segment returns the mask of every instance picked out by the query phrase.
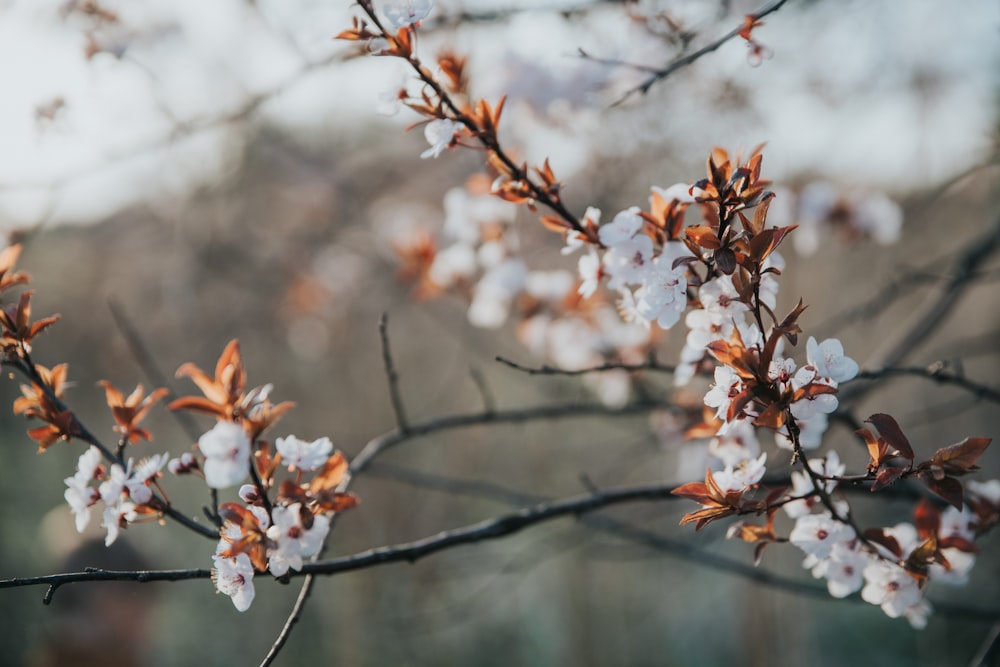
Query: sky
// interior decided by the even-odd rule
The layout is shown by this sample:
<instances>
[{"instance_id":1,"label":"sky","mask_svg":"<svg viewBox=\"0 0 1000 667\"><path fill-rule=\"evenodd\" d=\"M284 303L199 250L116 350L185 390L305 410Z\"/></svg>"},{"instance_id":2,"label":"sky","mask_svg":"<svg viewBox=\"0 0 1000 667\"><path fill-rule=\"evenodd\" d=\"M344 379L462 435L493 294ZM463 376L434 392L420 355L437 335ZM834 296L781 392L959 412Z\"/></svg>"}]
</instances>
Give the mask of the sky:
<instances>
[{"instance_id":1,"label":"sky","mask_svg":"<svg viewBox=\"0 0 1000 667\"><path fill-rule=\"evenodd\" d=\"M995 141L1000 83L1000 2L977 0L962 3L963 11L944 11L940 2L789 2L754 33L773 53L757 68L748 63L745 46L736 40L642 97L612 109L608 105L640 75L635 70L598 65L575 56L580 47L595 56L661 66L673 57L672 47L635 19L665 11L706 40L724 33L759 4L734 0L732 13L720 19L710 1L642 0L629 12L607 2L569 20L535 2L438 1L429 19L453 16L457 12L532 7L503 20L429 32L420 43L427 53L446 44L469 55L475 90L490 100L512 93L504 134L531 161L549 157L563 179L602 159L627 156L647 142L670 138L672 145L703 155L714 144L747 148L768 141L769 174L778 179L806 173L898 191L928 185L987 157ZM356 12L346 0L212 0L105 0L99 4L118 19L103 22L78 10L84 0L0 0L0 128L0 227L97 221L131 204L172 202L233 172L247 137L245 121L265 123L297 136L334 141L373 121L398 131L415 118L404 112L389 121L375 113L379 94L399 83L397 64L377 57L351 58L353 45L332 40ZM720 90L736 87L739 103L720 98ZM417 132L402 145L423 151ZM551 1L545 7L577 7L584 3ZM88 58L88 44L99 46Z\"/></svg>"}]
</instances>

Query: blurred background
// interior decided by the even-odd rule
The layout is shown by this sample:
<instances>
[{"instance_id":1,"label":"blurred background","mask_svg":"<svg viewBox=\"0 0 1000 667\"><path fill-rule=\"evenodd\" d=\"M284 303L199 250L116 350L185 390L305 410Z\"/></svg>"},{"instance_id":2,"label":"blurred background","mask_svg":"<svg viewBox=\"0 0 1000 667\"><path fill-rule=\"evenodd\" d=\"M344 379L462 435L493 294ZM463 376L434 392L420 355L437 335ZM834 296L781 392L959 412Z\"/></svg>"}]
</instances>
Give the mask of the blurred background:
<instances>
[{"instance_id":1,"label":"blurred background","mask_svg":"<svg viewBox=\"0 0 1000 667\"><path fill-rule=\"evenodd\" d=\"M444 196L483 166L478 151L447 152L434 161L418 159L426 144L412 114L379 115L380 97L400 85L400 65L332 39L357 13L347 2L0 0L0 228L27 243L19 266L33 275L35 314L61 313L63 320L34 345L39 364L70 364L69 403L94 432L113 438L99 379L127 388L152 382L126 341L132 329L168 378L186 360L210 369L228 340L239 337L252 385L275 383L274 398L298 403L273 435L329 436L349 457L393 425L376 326L385 311L410 420L481 409L483 384L500 408L596 400L580 378L529 377L494 362L497 355L537 365L515 337L513 321L494 331L473 328L459 297L419 302L399 279L395 243L421 230L438 235L445 219ZM998 220L1000 185L1000 5L972 0L957 10L929 0L900 3L791 0L753 33L770 51L756 68L739 39L620 105L611 105L643 80L643 72L579 56L660 66L729 31L760 5L744 1L525 2L438 0L420 35L420 49L429 56L445 45L468 55L473 94L492 100L509 93L500 138L526 161L550 159L571 210L602 207L606 220L628 205L646 205L650 187L700 179L712 145L747 151L766 141L764 172L779 193L771 214L804 225L796 250L788 243L779 311L804 298L806 334L839 337L862 366L890 346L950 273L952 259ZM968 663L992 624L973 614L937 613L920 632L857 600L835 601L802 568L799 550L772 546L760 567L822 590L819 596L765 586L703 563L716 555L751 564L751 547L725 541L725 526L678 529L682 501L619 507L598 519L551 522L500 541L457 548L409 565L391 565L320 580L304 616L276 664L680 664L951 665ZM546 499L634 483L688 481L703 474L704 443L685 443L662 415L476 427L411 442L389 453L353 486L363 504L339 519L327 553L341 555L424 537ZM45 607L40 589L5 590L0 597L0 664L94 664L256 664L266 653L299 590L261 577L254 606L242 615L207 582L67 586ZM135 524L111 550L90 549L76 533L62 494L82 449L76 442L37 455L22 420L0 410L5 473L0 482L0 578L100 567L210 568L213 544L174 525ZM851 406L857 415L891 412L924 455L970 435L1000 436L996 406L918 378L886 382ZM910 352L907 364L940 362L994 387L1000 366L1000 261L990 259L940 327ZM930 600L995 610L1000 594L999 542L990 534L966 588L931 588ZM522 209L514 222L529 266L573 269L575 260L557 256L561 241ZM157 438L132 455L186 451L192 442L162 408L147 419ZM164 486L176 507L195 517L209 498L198 479L167 477ZM856 504L862 525L889 525L909 519L910 503L860 500ZM826 443L860 471L866 458L849 430L833 425ZM659 358L671 363L684 340L682 329L664 336ZM1000 456L989 450L979 480L1000 476ZM670 378L645 377L644 392L663 396ZM773 473L788 464L763 436ZM19 395L16 378L3 389L9 401Z\"/></svg>"}]
</instances>

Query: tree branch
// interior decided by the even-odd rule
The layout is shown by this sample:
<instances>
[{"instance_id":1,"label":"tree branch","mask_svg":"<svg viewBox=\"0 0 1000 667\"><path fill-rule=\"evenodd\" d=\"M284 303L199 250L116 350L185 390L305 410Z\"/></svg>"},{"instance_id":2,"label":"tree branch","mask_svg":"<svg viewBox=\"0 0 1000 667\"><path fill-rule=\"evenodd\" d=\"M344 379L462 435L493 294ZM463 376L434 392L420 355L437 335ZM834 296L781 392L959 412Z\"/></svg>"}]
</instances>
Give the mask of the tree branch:
<instances>
[{"instance_id":1,"label":"tree branch","mask_svg":"<svg viewBox=\"0 0 1000 667\"><path fill-rule=\"evenodd\" d=\"M648 77L636 87L629 89L610 106L618 106L637 93L646 94L656 83L665 79L677 71L695 62L704 56L717 50L722 46L739 35L745 25L741 24L716 40L690 53L675 60L663 67L658 69L648 66L613 60L603 60L591 56L580 48L579 54L586 59L603 64L629 67L651 73ZM757 21L777 11L785 4L788 0L776 0L753 14L747 15Z\"/></svg>"}]
</instances>

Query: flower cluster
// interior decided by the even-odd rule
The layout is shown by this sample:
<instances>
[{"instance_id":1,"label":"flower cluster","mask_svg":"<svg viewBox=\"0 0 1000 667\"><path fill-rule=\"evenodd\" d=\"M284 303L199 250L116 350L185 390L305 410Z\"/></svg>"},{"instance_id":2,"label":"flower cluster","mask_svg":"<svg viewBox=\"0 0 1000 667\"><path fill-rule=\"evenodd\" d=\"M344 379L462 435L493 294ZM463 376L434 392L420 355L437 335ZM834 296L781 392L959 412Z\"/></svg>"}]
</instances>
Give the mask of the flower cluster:
<instances>
[{"instance_id":1,"label":"flower cluster","mask_svg":"<svg viewBox=\"0 0 1000 667\"><path fill-rule=\"evenodd\" d=\"M166 453L142 459L136 466L130 458L125 467L116 463L107 468L101 465L102 456L99 449L92 446L79 458L76 475L63 480L67 487L64 496L74 515L77 530L83 533L91 519L91 508L100 502L104 504L102 525L106 530L105 544L109 546L116 541L120 530L144 514L159 514L159 505L153 502L153 494L150 486L154 485L169 457Z\"/></svg>"},{"instance_id":2,"label":"flower cluster","mask_svg":"<svg viewBox=\"0 0 1000 667\"><path fill-rule=\"evenodd\" d=\"M239 611L248 609L254 597L253 574L266 571L277 577L302 568L304 559L318 554L328 533L332 514L356 506L357 497L338 490L347 472L347 461L326 437L309 442L292 435L277 438L274 450L260 436L293 406L289 403L271 404L271 384L246 390L246 374L237 340L228 345L217 363L214 379L192 364L184 364L177 374L192 378L205 396L186 396L173 401L169 408L193 410L214 415L218 422L200 437L197 444L201 459L188 453L170 462L169 469L177 474L201 474L211 489L226 489L241 483L249 476L253 483L243 484L238 491L242 503L230 502L220 504L221 538L213 557L213 579L219 591L229 596ZM277 474L284 468L283 480Z\"/></svg>"}]
</instances>

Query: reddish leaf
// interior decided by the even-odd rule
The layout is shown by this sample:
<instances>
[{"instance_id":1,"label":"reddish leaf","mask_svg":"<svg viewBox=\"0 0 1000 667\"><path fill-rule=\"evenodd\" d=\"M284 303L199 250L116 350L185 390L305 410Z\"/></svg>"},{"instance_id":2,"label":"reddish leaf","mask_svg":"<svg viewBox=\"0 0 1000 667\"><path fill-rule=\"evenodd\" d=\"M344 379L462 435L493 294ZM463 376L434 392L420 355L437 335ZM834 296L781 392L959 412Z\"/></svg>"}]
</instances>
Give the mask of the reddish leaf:
<instances>
[{"instance_id":1,"label":"reddish leaf","mask_svg":"<svg viewBox=\"0 0 1000 667\"><path fill-rule=\"evenodd\" d=\"M885 548L897 558L902 558L902 551L900 546L896 539L885 533L883 529L877 528L872 528L864 531L863 534L866 540L876 544Z\"/></svg>"},{"instance_id":2,"label":"reddish leaf","mask_svg":"<svg viewBox=\"0 0 1000 667\"><path fill-rule=\"evenodd\" d=\"M922 498L920 502L914 510L914 523L920 536L925 539L937 533L939 529L941 516L940 512L934 504L926 498Z\"/></svg>"},{"instance_id":3,"label":"reddish leaf","mask_svg":"<svg viewBox=\"0 0 1000 667\"><path fill-rule=\"evenodd\" d=\"M930 475L921 475L922 480L928 489L943 499L961 512L963 503L963 488L961 484L957 479L946 476L940 479L936 479Z\"/></svg>"},{"instance_id":4,"label":"reddish leaf","mask_svg":"<svg viewBox=\"0 0 1000 667\"><path fill-rule=\"evenodd\" d=\"M871 423L890 447L899 455L911 461L915 458L911 445L894 418L887 414L879 413L870 416L865 422Z\"/></svg>"},{"instance_id":5,"label":"reddish leaf","mask_svg":"<svg viewBox=\"0 0 1000 667\"><path fill-rule=\"evenodd\" d=\"M991 438L969 437L958 443L940 449L935 452L930 461L934 465L940 466L947 474L962 474L979 469L976 462L983 452L987 449L991 442Z\"/></svg>"},{"instance_id":6,"label":"reddish leaf","mask_svg":"<svg viewBox=\"0 0 1000 667\"><path fill-rule=\"evenodd\" d=\"M689 227L684 230L687 237L691 239L699 246L706 249L713 250L719 249L721 245L716 231L709 227L703 226Z\"/></svg>"}]
</instances>

